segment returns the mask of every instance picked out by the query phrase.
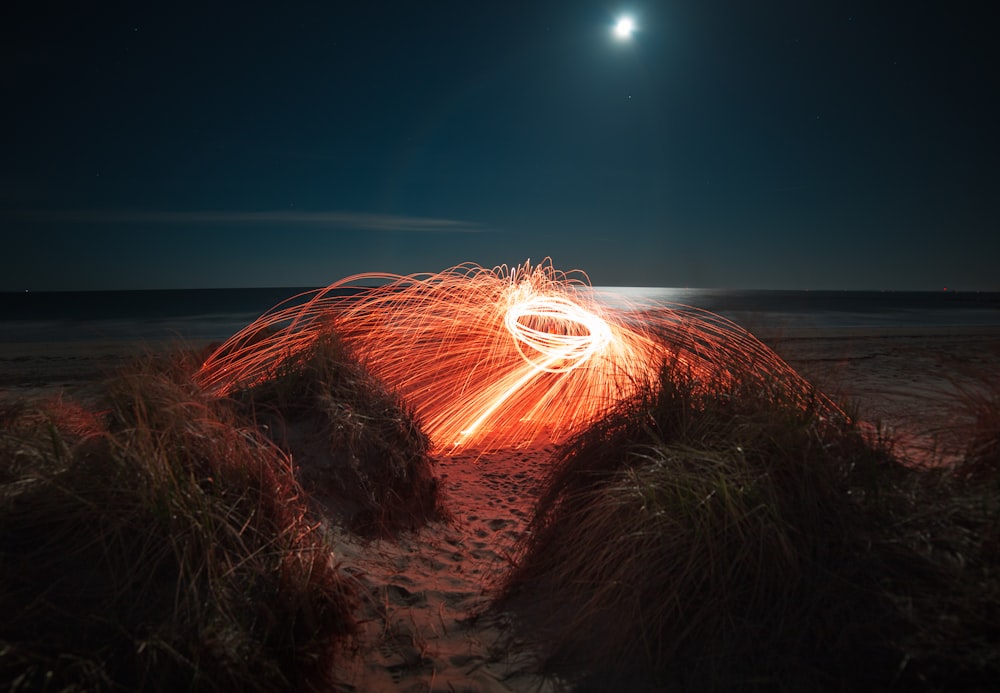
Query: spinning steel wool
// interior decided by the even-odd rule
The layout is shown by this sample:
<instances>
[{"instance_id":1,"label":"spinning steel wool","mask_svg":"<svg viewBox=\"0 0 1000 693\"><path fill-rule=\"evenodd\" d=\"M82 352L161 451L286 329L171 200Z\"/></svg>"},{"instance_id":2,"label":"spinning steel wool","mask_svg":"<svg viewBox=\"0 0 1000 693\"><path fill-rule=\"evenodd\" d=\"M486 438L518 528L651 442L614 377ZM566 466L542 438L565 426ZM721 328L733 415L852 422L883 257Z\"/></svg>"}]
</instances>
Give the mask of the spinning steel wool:
<instances>
[{"instance_id":1,"label":"spinning steel wool","mask_svg":"<svg viewBox=\"0 0 1000 693\"><path fill-rule=\"evenodd\" d=\"M538 440L561 441L655 379L664 363L674 363L712 387L722 386L736 374L803 406L815 400L810 386L772 351L734 323L708 312L678 304L623 302L593 290L583 272L561 273L547 259L539 265L501 266L490 270L468 263L438 273L403 276L379 273L359 274L279 304L226 342L205 361L197 377L202 386L220 395L270 379L285 362L299 358L323 332L334 330L377 376L412 406L438 451L445 454L469 447L527 446ZM823 406L835 413L836 407L820 397Z\"/></svg>"}]
</instances>

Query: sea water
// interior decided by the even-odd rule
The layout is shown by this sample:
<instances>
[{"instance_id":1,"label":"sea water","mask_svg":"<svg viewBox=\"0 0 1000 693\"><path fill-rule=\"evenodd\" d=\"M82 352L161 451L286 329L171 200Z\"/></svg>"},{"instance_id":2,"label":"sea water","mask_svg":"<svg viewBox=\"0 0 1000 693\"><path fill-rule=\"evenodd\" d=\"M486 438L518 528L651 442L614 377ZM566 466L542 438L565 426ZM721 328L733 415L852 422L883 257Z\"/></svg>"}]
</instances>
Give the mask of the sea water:
<instances>
[{"instance_id":1,"label":"sea water","mask_svg":"<svg viewBox=\"0 0 1000 693\"><path fill-rule=\"evenodd\" d=\"M985 292L845 291L689 289L638 287L604 287L604 291L628 301L651 301L689 306L719 314L748 328L783 329L822 329L981 328L1000 327L1000 292Z\"/></svg>"},{"instance_id":2,"label":"sea water","mask_svg":"<svg viewBox=\"0 0 1000 693\"><path fill-rule=\"evenodd\" d=\"M0 342L121 341L153 341L168 340L194 342L222 340L238 331L271 307L284 301L292 301L307 288L276 288L45 292L0 293Z\"/></svg>"},{"instance_id":3,"label":"sea water","mask_svg":"<svg viewBox=\"0 0 1000 693\"><path fill-rule=\"evenodd\" d=\"M226 339L273 306L285 300L293 301L308 288L277 288L156 290L150 291L50 292L0 293L0 342L163 340L200 342ZM717 313L756 332L762 329L922 328L955 329L1000 327L1000 292L788 291L659 288L651 287L596 287L613 305L653 301L693 307Z\"/></svg>"}]
</instances>

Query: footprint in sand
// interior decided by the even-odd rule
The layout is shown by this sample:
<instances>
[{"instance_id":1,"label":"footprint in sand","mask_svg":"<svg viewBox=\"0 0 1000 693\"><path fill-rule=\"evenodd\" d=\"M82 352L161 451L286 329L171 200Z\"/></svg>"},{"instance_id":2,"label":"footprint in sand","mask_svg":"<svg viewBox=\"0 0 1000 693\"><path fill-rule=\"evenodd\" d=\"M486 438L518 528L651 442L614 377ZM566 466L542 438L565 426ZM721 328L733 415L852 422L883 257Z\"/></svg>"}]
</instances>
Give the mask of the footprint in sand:
<instances>
[{"instance_id":1,"label":"footprint in sand","mask_svg":"<svg viewBox=\"0 0 1000 693\"><path fill-rule=\"evenodd\" d=\"M412 606L421 605L426 603L426 595L422 592L412 592L401 585L395 584L390 584L386 586L387 598L394 604L406 606Z\"/></svg>"},{"instance_id":2,"label":"footprint in sand","mask_svg":"<svg viewBox=\"0 0 1000 693\"><path fill-rule=\"evenodd\" d=\"M485 662L485 658L481 656L469 654L462 654L458 655L454 655L449 658L449 662L456 667L464 667L471 664L477 667Z\"/></svg>"}]
</instances>

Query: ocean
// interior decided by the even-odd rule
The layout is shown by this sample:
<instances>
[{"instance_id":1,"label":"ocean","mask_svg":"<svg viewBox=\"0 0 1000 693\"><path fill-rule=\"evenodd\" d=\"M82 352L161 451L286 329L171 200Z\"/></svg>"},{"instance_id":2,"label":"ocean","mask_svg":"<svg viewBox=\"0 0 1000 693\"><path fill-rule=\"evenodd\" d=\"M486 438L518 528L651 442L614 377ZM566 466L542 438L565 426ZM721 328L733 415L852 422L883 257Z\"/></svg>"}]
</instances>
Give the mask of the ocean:
<instances>
[{"instance_id":1,"label":"ocean","mask_svg":"<svg viewBox=\"0 0 1000 693\"><path fill-rule=\"evenodd\" d=\"M226 339L274 305L310 289L287 287L277 288L72 292L0 292L0 343L83 341L155 341L166 340L202 342ZM653 288L649 287L596 287L599 291L628 300L653 300L690 306L718 313L756 332L760 330L869 328L880 329L937 329L1000 328L1000 292L788 291Z\"/></svg>"}]
</instances>

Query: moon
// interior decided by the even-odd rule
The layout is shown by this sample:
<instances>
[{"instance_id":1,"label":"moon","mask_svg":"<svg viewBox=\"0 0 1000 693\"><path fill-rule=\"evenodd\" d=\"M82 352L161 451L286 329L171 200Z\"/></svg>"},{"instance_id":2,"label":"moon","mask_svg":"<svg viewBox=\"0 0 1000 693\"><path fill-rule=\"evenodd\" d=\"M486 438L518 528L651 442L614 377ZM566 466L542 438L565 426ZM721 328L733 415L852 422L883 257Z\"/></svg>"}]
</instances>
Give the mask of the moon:
<instances>
[{"instance_id":1,"label":"moon","mask_svg":"<svg viewBox=\"0 0 1000 693\"><path fill-rule=\"evenodd\" d=\"M613 29L613 32L616 38L623 41L631 38L631 36L635 30L635 24L631 17L625 16L618 19Z\"/></svg>"}]
</instances>

